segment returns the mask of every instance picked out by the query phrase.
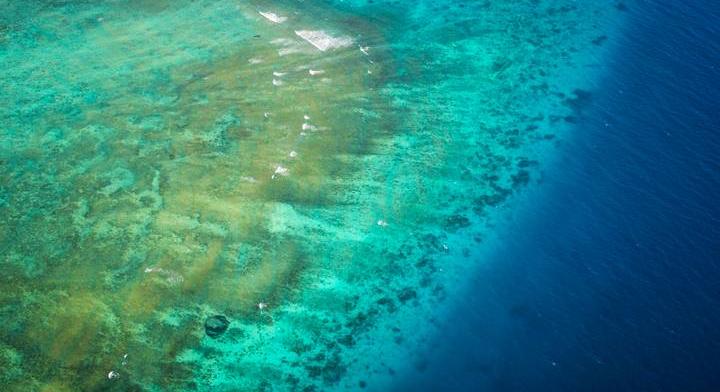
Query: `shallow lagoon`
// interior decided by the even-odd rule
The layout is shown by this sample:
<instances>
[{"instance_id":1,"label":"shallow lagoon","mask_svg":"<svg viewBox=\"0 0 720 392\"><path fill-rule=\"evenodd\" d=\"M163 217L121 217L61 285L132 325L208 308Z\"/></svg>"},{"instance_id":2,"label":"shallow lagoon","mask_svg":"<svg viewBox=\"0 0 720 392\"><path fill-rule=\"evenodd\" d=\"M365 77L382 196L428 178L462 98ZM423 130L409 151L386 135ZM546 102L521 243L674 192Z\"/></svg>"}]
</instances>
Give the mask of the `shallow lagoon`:
<instances>
[{"instance_id":1,"label":"shallow lagoon","mask_svg":"<svg viewBox=\"0 0 720 392\"><path fill-rule=\"evenodd\" d=\"M2 247L0 293L2 383L16 391L135 390L281 390L382 389L393 382L428 336L436 334L432 323L478 263L504 208L512 208L512 196L541 177L542 164L572 128L601 76L597 69L625 7L610 1L435 2L193 1L33 2L24 5L0 3L0 57L5 69L0 75L0 243ZM207 336L206 319L221 314L231 322L220 336Z\"/></svg>"}]
</instances>

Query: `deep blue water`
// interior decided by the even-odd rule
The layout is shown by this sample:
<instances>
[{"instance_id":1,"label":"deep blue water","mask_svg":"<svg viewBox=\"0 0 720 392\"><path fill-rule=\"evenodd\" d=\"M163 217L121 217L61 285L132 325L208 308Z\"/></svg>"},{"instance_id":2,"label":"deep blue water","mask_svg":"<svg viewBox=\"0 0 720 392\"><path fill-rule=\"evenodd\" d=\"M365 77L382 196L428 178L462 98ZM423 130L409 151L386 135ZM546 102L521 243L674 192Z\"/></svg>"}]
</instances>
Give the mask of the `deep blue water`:
<instances>
[{"instance_id":1,"label":"deep blue water","mask_svg":"<svg viewBox=\"0 0 720 392\"><path fill-rule=\"evenodd\" d=\"M472 286L448 320L445 330L427 355L416 363L417 372L398 387L402 390L443 390L554 391L602 390L643 391L720 391L720 102L720 3L716 1L679 2L628 2L629 19L606 74L572 139L559 147L559 161L545 173L543 182L524 197L525 212L511 222L502 237L502 245L478 272Z\"/></svg>"}]
</instances>

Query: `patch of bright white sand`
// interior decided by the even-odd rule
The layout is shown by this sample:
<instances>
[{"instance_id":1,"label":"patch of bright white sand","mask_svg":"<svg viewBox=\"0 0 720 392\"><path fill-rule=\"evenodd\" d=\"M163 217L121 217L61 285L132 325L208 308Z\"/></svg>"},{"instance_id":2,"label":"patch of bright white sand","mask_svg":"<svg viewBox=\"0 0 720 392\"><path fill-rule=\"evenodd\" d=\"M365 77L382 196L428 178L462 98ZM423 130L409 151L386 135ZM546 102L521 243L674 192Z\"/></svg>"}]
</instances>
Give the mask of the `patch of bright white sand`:
<instances>
[{"instance_id":1,"label":"patch of bright white sand","mask_svg":"<svg viewBox=\"0 0 720 392\"><path fill-rule=\"evenodd\" d=\"M287 17L280 16L272 12L265 12L259 11L260 16L261 15L270 21L274 23L282 23L286 21Z\"/></svg>"},{"instance_id":2,"label":"patch of bright white sand","mask_svg":"<svg viewBox=\"0 0 720 392\"><path fill-rule=\"evenodd\" d=\"M271 44L281 46L282 48L278 50L278 55L282 56L299 53L312 53L312 49L308 48L307 46L296 40L285 38L272 39Z\"/></svg>"},{"instance_id":3,"label":"patch of bright white sand","mask_svg":"<svg viewBox=\"0 0 720 392\"><path fill-rule=\"evenodd\" d=\"M310 30L296 30L295 34L307 41L321 51L325 51L329 49L336 49L351 46L353 42L352 38L345 36L337 37L333 37L321 30L314 31Z\"/></svg>"},{"instance_id":4,"label":"patch of bright white sand","mask_svg":"<svg viewBox=\"0 0 720 392\"><path fill-rule=\"evenodd\" d=\"M271 40L270 43L276 45L287 46L293 43L293 40L286 38L278 38Z\"/></svg>"},{"instance_id":5,"label":"patch of bright white sand","mask_svg":"<svg viewBox=\"0 0 720 392\"><path fill-rule=\"evenodd\" d=\"M285 56L291 54L302 53L306 52L301 48L297 47L286 47L288 48L283 48L279 50L278 51L278 55L281 56Z\"/></svg>"}]
</instances>

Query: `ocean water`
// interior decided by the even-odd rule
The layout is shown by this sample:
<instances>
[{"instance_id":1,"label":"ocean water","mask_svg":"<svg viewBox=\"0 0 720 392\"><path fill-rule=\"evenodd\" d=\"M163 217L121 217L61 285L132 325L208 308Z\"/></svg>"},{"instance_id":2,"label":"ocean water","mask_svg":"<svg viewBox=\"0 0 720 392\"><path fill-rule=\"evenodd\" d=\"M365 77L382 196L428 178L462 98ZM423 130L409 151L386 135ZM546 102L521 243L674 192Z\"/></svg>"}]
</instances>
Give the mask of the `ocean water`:
<instances>
[{"instance_id":1,"label":"ocean water","mask_svg":"<svg viewBox=\"0 0 720 392\"><path fill-rule=\"evenodd\" d=\"M717 11L713 4L670 5L648 2L548 0L466 2L450 1L189 1L0 1L0 293L0 385L7 391L206 391L449 390L702 390L717 382L716 298L717 220L717 141L712 113L716 101Z\"/></svg>"},{"instance_id":2,"label":"ocean water","mask_svg":"<svg viewBox=\"0 0 720 392\"><path fill-rule=\"evenodd\" d=\"M714 2L646 2L631 5L615 52L606 60L606 72L573 136L557 150L556 159L542 175L542 183L527 192L514 207L491 255L492 262L479 270L446 321L443 332L417 362L416 368L395 390L582 391L715 391L720 389L720 292L718 286L720 271L720 175L717 103L720 99L718 4Z\"/></svg>"}]
</instances>

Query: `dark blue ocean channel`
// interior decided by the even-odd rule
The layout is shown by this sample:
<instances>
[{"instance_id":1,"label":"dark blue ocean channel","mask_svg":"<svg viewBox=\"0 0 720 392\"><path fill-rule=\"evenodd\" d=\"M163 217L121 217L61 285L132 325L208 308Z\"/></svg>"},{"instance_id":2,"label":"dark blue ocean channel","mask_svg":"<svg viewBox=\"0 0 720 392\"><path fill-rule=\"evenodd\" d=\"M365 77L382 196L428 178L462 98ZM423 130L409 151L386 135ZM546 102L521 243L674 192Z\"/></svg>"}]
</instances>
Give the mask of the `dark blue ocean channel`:
<instances>
[{"instance_id":1,"label":"dark blue ocean channel","mask_svg":"<svg viewBox=\"0 0 720 392\"><path fill-rule=\"evenodd\" d=\"M502 247L493 252L493 259L478 271L471 287L446 322L444 332L415 366L416 373L399 384L397 390L532 391L720 391L720 3L716 1L666 2L643 1L626 4L630 17L604 77L570 140L560 146L558 161L544 173L541 183L522 197L523 211L504 230Z\"/></svg>"}]
</instances>

